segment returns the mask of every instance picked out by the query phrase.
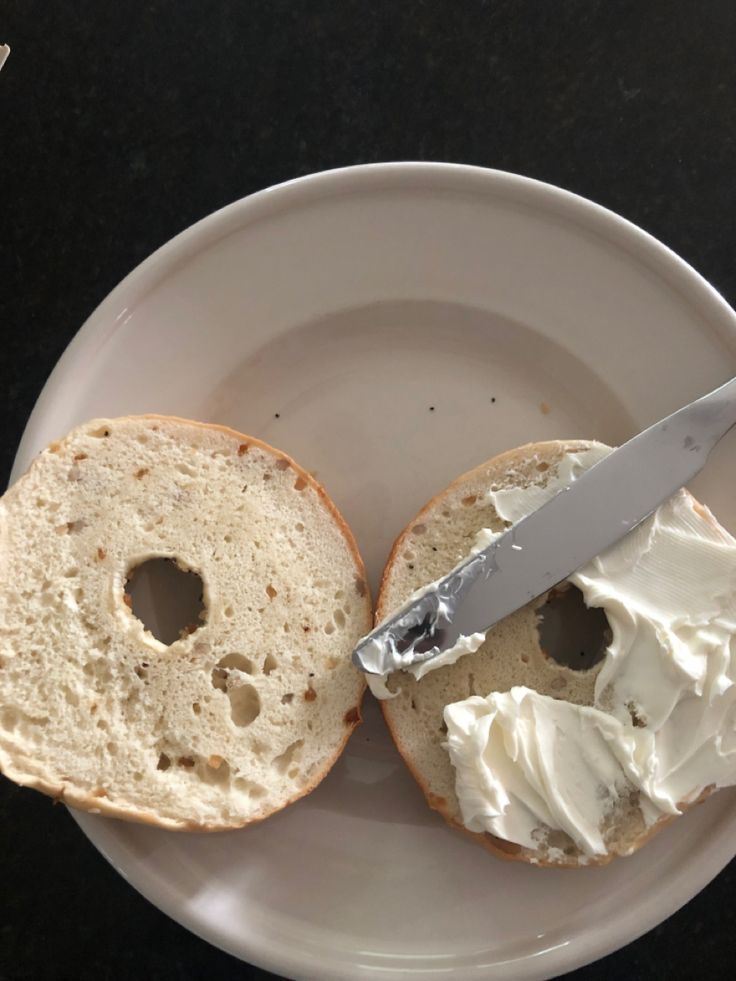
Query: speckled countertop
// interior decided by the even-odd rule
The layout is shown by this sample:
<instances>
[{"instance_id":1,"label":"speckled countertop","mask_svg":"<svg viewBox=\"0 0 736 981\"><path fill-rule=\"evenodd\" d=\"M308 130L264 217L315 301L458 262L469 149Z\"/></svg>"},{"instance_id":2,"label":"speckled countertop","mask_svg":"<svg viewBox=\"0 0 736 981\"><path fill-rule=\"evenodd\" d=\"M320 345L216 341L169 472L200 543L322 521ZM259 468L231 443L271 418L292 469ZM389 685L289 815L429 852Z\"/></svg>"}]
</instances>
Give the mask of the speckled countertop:
<instances>
[{"instance_id":1,"label":"speckled countertop","mask_svg":"<svg viewBox=\"0 0 736 981\"><path fill-rule=\"evenodd\" d=\"M54 3L6 0L0 19L0 38L14 49L0 76L0 198L3 207L0 246L0 391L3 406L0 463L6 481L25 421L52 366L86 316L133 266L190 223L236 198L282 180L328 167L395 159L449 160L502 168L554 183L606 205L648 230L690 262L733 304L736 300L736 7L728 0L696 4L665 0L580 0L543 3L526 0L380 0L251 0ZM0 819L4 843L0 864L0 979L188 979L268 976L235 961L184 931L136 894L88 843L64 809L1 780ZM732 863L704 892L664 924L623 950L571 975L578 979L733 978L736 949L736 866Z\"/></svg>"}]
</instances>

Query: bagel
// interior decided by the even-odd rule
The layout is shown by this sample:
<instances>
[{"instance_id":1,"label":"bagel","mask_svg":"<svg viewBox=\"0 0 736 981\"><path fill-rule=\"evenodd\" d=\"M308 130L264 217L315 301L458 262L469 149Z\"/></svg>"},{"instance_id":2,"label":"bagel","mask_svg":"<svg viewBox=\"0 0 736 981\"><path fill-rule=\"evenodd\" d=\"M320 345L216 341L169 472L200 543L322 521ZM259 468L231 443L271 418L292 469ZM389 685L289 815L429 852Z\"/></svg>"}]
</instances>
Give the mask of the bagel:
<instances>
[{"instance_id":1,"label":"bagel","mask_svg":"<svg viewBox=\"0 0 736 981\"><path fill-rule=\"evenodd\" d=\"M605 795L605 815L591 833L598 845L577 837L544 799L545 781L560 775L533 761L519 778L518 754L527 752L518 727L553 720L545 731L564 730L553 746L540 746L552 754L573 745L573 726L583 748L570 766L586 767L585 755L598 740L605 754L613 737L640 752L664 731L661 720L637 715L638 693L623 695L610 679L614 645L621 646L622 622L636 615L621 609L614 633L603 638L600 661L580 668L548 657L540 644L539 619L550 592L500 621L455 661L428 671L426 665L392 673L372 684L395 744L430 805L452 825L502 858L567 868L604 864L617 856L630 855L683 810L709 795L717 785L736 782L736 749L724 750L699 783L685 767L681 797L653 806L631 775L636 768L630 757L605 759L609 779L601 779L588 800L570 797L574 805L599 807L591 797ZM498 456L458 478L424 507L399 535L384 570L376 610L377 625L398 608L417 590L445 575L469 554L482 528L501 533L521 516L498 513L505 492L521 492L526 514L548 499L565 460L586 457L588 467L610 449L587 441L556 441L528 445ZM672 500L694 551L679 551L679 563L700 561L692 542L708 541L714 571L701 573L710 583L700 601L687 594L692 574L681 566L662 572L675 583L683 570L678 602L695 604L693 622L699 622L713 604L708 589L721 596L717 614L709 612L722 635L711 652L692 669L693 678L683 682L683 694L672 700L681 732L690 710L705 711L709 698L723 717L721 732L736 727L736 664L728 661L729 639L736 630L736 542L683 490ZM528 815L529 799L551 815L549 824L538 818L532 834L501 834L510 813ZM489 780L504 783L505 804L493 812L486 794ZM593 605L606 606L594 588L594 578L571 577ZM672 669L678 652L659 651L646 670ZM630 535L652 535L660 511ZM489 724L496 727L479 750L477 740Z\"/></svg>"},{"instance_id":2,"label":"bagel","mask_svg":"<svg viewBox=\"0 0 736 981\"><path fill-rule=\"evenodd\" d=\"M0 501L0 769L8 778L85 810L177 830L225 830L261 820L311 791L329 771L359 719L364 677L351 665L350 650L370 626L371 608L363 565L350 531L320 484L286 455L256 439L223 427L154 415L89 421L43 451ZM168 559L202 579L203 616L169 644L156 639L132 610L128 581L136 569L152 559Z\"/></svg>"}]
</instances>

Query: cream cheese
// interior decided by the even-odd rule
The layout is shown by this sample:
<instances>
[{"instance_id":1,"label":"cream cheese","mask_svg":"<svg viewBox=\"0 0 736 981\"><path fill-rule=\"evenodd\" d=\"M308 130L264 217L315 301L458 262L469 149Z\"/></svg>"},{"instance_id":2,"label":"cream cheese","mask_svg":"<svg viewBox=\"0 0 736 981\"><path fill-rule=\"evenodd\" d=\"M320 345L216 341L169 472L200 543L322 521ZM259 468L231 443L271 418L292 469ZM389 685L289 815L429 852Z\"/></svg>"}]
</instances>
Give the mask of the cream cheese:
<instances>
[{"instance_id":1,"label":"cream cheese","mask_svg":"<svg viewBox=\"0 0 736 981\"><path fill-rule=\"evenodd\" d=\"M436 647L427 653L427 660L414 660L416 656L411 650L404 655L394 648L388 648L378 641L372 640L364 644L362 652L362 663L369 665L374 661L378 665L388 661L392 664L390 670L384 673L365 672L365 677L372 694L379 699L391 699L400 694L401 688L392 693L387 686L387 680L390 674L396 671L404 671L410 673L418 680L432 670L455 663L463 655L477 651L486 638L487 631L465 635L460 635L454 644L436 655ZM436 617L452 617L453 600L440 589L441 580L436 580L414 591L406 603L411 603L431 593L436 593ZM471 556L484 548L483 539L485 529L479 533L478 538L471 551ZM454 568L458 569L463 565L464 559Z\"/></svg>"},{"instance_id":2,"label":"cream cheese","mask_svg":"<svg viewBox=\"0 0 736 981\"><path fill-rule=\"evenodd\" d=\"M620 788L639 790L642 811L649 826L664 814L678 814L680 804L696 799L705 788L736 784L736 541L684 491L680 491L630 534L569 578L582 592L587 605L605 610L613 635L596 682L594 707L581 707L521 688L455 703L445 708L449 753L456 771L456 790L464 822L470 830L485 831L534 849L548 829L564 830L588 856L606 852L600 828ZM488 497L501 518L513 523L535 510L611 450L596 443L587 451L567 454L543 486L490 490Z\"/></svg>"},{"instance_id":3,"label":"cream cheese","mask_svg":"<svg viewBox=\"0 0 736 981\"><path fill-rule=\"evenodd\" d=\"M477 651L486 638L486 632L478 632L468 635L460 635L455 644L428 660L404 665L397 663L397 668L412 674L418 680L431 670L454 663L463 655ZM387 675L381 675L366 673L365 677L369 687L374 696L380 699L388 699L396 697L401 692L400 688L393 692L387 687Z\"/></svg>"}]
</instances>

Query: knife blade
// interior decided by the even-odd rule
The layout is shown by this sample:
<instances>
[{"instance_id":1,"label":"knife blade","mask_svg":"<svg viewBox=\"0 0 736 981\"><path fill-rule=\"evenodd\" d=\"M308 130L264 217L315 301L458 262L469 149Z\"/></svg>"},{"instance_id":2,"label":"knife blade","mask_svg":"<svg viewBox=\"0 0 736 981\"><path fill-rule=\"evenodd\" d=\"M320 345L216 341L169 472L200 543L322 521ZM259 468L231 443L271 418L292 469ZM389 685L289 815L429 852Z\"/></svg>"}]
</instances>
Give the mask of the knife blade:
<instances>
[{"instance_id":1,"label":"knife blade","mask_svg":"<svg viewBox=\"0 0 736 981\"><path fill-rule=\"evenodd\" d=\"M353 662L369 674L382 674L432 659L455 644L460 637L483 631L545 592L624 537L701 470L712 448L736 423L736 377L656 423L607 455L538 509L522 519L484 549L456 566L449 574L407 603L360 641L353 652Z\"/></svg>"}]
</instances>

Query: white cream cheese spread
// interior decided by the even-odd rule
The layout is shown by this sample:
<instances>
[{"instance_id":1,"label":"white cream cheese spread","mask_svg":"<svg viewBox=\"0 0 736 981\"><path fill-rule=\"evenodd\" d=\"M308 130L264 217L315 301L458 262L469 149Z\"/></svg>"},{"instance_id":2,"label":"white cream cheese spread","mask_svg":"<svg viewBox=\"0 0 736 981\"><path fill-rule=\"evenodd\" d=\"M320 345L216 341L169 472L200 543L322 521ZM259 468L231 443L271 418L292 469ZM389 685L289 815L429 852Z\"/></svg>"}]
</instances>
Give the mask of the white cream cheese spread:
<instances>
[{"instance_id":1,"label":"white cream cheese spread","mask_svg":"<svg viewBox=\"0 0 736 981\"><path fill-rule=\"evenodd\" d=\"M463 655L477 651L485 640L487 632L479 632L468 635L461 635L455 644L428 660L405 665L397 661L396 670L404 670L412 674L418 680L430 671L454 663ZM374 696L380 699L390 699L400 694L400 689L391 692L386 683L386 676L366 673L365 677L369 687Z\"/></svg>"},{"instance_id":2,"label":"white cream cheese spread","mask_svg":"<svg viewBox=\"0 0 736 981\"><path fill-rule=\"evenodd\" d=\"M613 635L595 685L595 707L587 708L544 696L523 687L447 705L444 715L448 730L447 748L456 771L456 789L464 822L470 830L487 831L534 850L543 828L564 830L588 856L607 852L600 830L618 792L636 788L645 822L650 825L663 815L679 813L678 805L694 800L707 788L736 784L736 542L686 491L680 491L630 534L569 578L582 592L587 605L604 609ZM501 518L513 523L530 513L611 450L598 444L587 451L565 455L555 476L542 486L491 491L489 497Z\"/></svg>"},{"instance_id":3,"label":"white cream cheese spread","mask_svg":"<svg viewBox=\"0 0 736 981\"><path fill-rule=\"evenodd\" d=\"M679 805L695 800L706 788L736 784L736 541L686 491L680 491L630 534L570 577L588 606L604 609L613 635L597 678L593 707L583 707L522 688L468 699L446 706L447 748L456 771L456 790L464 823L470 830L487 832L535 850L548 829L565 831L585 855L596 856L607 852L601 829L619 794L638 790L641 810L648 826L664 815L679 813ZM491 490L487 495L501 518L513 524L536 509L611 450L596 443L588 450L567 454L539 485ZM478 547L484 547L496 537L485 529L479 536ZM439 659L421 665L426 671L438 666Z\"/></svg>"}]
</instances>

